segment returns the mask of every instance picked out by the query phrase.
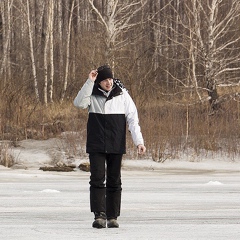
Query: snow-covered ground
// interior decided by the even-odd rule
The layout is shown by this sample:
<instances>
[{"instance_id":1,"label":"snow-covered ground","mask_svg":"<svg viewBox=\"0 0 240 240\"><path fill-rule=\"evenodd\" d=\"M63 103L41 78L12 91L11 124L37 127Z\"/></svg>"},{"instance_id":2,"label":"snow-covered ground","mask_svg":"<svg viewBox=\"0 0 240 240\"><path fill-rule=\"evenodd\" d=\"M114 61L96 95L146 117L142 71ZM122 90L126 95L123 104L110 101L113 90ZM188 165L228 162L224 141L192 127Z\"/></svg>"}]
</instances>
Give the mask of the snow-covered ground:
<instances>
[{"instance_id":1,"label":"snow-covered ground","mask_svg":"<svg viewBox=\"0 0 240 240\"><path fill-rule=\"evenodd\" d=\"M119 220L120 229L95 229L91 227L93 216L89 209L89 173L77 169L73 172L43 172L38 168L52 161L53 154L49 154L55 145L53 140L43 141L32 141L28 140L22 142L18 148L11 150L18 159L18 164L15 169L8 169L0 165L0 239L7 240L26 240L49 239L53 240L98 239L148 239L155 239L172 240L176 239L189 240L212 240L231 240L240 239L240 161L233 162L221 160L207 160L195 162L179 161L170 161L162 164L147 160L124 160L122 174L123 185L122 210ZM82 161L78 158L78 163Z\"/></svg>"}]
</instances>

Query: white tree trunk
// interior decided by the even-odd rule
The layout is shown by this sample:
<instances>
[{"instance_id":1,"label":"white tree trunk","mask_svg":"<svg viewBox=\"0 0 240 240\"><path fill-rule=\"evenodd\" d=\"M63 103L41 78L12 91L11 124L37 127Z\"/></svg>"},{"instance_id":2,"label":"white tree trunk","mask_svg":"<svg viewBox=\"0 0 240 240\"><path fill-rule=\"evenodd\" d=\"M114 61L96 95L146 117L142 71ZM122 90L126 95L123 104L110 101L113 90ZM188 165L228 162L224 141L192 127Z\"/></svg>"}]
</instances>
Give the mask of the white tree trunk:
<instances>
[{"instance_id":1,"label":"white tree trunk","mask_svg":"<svg viewBox=\"0 0 240 240\"><path fill-rule=\"evenodd\" d=\"M53 44L54 46L53 39L53 30L54 12L54 0L51 0L49 4L49 35L50 33L49 39L50 43L49 41L50 61L50 68L49 91L49 99L52 104L53 101L53 93L54 75L54 49Z\"/></svg>"},{"instance_id":2,"label":"white tree trunk","mask_svg":"<svg viewBox=\"0 0 240 240\"><path fill-rule=\"evenodd\" d=\"M68 23L67 35L66 50L66 59L65 74L64 81L63 90L61 98L61 101L63 101L65 96L66 91L68 82L69 68L69 62L70 48L69 50L70 42L71 33L72 19L74 6L75 0L73 0L71 6L69 18Z\"/></svg>"},{"instance_id":3,"label":"white tree trunk","mask_svg":"<svg viewBox=\"0 0 240 240\"><path fill-rule=\"evenodd\" d=\"M61 1L57 1L58 12L57 17L57 21L58 35L59 47L58 45L59 51L59 70L60 68L59 74L60 82L62 85L63 81L63 65L64 67L63 60L63 28L63 17L62 10L63 12L62 3Z\"/></svg>"},{"instance_id":4,"label":"white tree trunk","mask_svg":"<svg viewBox=\"0 0 240 240\"><path fill-rule=\"evenodd\" d=\"M3 51L2 62L0 70L0 75L2 76L4 72L3 80L4 79L3 87L4 86L5 86L7 78L7 77L10 78L11 76L10 56L10 49L11 29L11 12L13 1L14 0L11 1L4 1L0 2L0 7L2 14L2 18L3 38Z\"/></svg>"},{"instance_id":5,"label":"white tree trunk","mask_svg":"<svg viewBox=\"0 0 240 240\"><path fill-rule=\"evenodd\" d=\"M45 34L44 49L44 79L43 96L43 100L45 105L47 105L48 101L47 89L48 87L48 62L49 44L49 38L50 26L49 22L50 10L49 8L50 4L50 0L48 4L47 3L46 14L46 24L45 28L46 28Z\"/></svg>"},{"instance_id":6,"label":"white tree trunk","mask_svg":"<svg viewBox=\"0 0 240 240\"><path fill-rule=\"evenodd\" d=\"M29 0L26 0L27 8L27 17L28 31L30 47L30 54L31 60L32 70L34 85L35 95L36 99L38 102L40 101L38 88L37 77L36 70L36 66L34 54L33 38L32 33L32 26L30 18L30 13Z\"/></svg>"}]
</instances>

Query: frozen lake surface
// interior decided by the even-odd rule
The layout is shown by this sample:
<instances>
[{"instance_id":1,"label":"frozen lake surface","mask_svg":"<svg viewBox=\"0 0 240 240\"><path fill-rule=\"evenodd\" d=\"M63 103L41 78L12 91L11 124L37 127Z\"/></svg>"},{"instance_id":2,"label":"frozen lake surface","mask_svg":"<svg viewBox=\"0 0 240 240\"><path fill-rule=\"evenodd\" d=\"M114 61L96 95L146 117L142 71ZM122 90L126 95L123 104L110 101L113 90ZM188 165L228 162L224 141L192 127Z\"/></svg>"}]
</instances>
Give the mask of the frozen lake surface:
<instances>
[{"instance_id":1,"label":"frozen lake surface","mask_svg":"<svg viewBox=\"0 0 240 240\"><path fill-rule=\"evenodd\" d=\"M127 164L122 173L123 187L121 216L119 218L120 229L95 229L91 227L93 216L89 209L89 173L78 170L74 172L65 173L45 172L36 169L22 170L14 170L0 167L0 239L7 240L32 240L39 239L43 240L108 239L132 239L151 239L172 240L177 239L188 240L216 240L233 240L240 239L240 174L239 163L229 168L224 166L214 169L212 165L196 165L192 167L174 167L154 169L150 166L146 168L140 167L136 170L128 169ZM138 163L133 161L128 166ZM142 166L142 162L138 165Z\"/></svg>"}]
</instances>

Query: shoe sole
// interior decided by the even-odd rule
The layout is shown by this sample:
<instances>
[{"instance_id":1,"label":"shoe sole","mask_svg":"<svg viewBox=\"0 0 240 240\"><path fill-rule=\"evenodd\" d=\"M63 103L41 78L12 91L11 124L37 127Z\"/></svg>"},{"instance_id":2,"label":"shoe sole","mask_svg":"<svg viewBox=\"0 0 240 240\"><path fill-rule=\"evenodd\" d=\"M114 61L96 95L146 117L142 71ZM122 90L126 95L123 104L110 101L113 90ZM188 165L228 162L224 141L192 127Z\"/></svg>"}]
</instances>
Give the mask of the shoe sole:
<instances>
[{"instance_id":1,"label":"shoe sole","mask_svg":"<svg viewBox=\"0 0 240 240\"><path fill-rule=\"evenodd\" d=\"M115 226L111 225L107 227L110 228L119 228L119 226L117 226L113 225Z\"/></svg>"},{"instance_id":2,"label":"shoe sole","mask_svg":"<svg viewBox=\"0 0 240 240\"><path fill-rule=\"evenodd\" d=\"M99 229L106 228L106 226L98 225L96 225L98 226L94 225L91 227Z\"/></svg>"}]
</instances>

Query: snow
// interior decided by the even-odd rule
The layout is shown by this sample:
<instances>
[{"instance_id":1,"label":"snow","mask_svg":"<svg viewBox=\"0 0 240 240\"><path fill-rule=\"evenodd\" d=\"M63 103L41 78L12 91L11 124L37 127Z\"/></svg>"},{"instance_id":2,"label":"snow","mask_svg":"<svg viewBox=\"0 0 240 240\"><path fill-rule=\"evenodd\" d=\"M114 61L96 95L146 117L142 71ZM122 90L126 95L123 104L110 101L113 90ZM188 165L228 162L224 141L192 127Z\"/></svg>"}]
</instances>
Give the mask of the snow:
<instances>
[{"instance_id":1,"label":"snow","mask_svg":"<svg viewBox=\"0 0 240 240\"><path fill-rule=\"evenodd\" d=\"M221 185L224 184L218 181L210 181L206 184L211 185Z\"/></svg>"},{"instance_id":2,"label":"snow","mask_svg":"<svg viewBox=\"0 0 240 240\"><path fill-rule=\"evenodd\" d=\"M60 191L52 189L45 189L39 192L46 193L59 193Z\"/></svg>"},{"instance_id":3,"label":"snow","mask_svg":"<svg viewBox=\"0 0 240 240\"><path fill-rule=\"evenodd\" d=\"M40 166L48 165L52 161L53 149L57 152L59 149L54 139L44 141L34 141L28 140L22 141L19 147L10 151L18 158L18 168L6 168L0 165L0 226L1 240L31 240L46 239L57 240L66 239L70 240L81 239L128 239L149 240L154 239L172 240L176 239L189 240L227 240L240 239L240 161L226 161L226 159L205 159L195 162L181 160L175 160L159 163L146 159L124 160L122 171L123 190L121 215L119 219L120 229L95 229L91 227L93 216L89 209L89 173L77 169L73 172L46 172L39 170ZM76 162L86 161L86 159L76 159ZM57 156L64 156L59 152Z\"/></svg>"}]
</instances>

